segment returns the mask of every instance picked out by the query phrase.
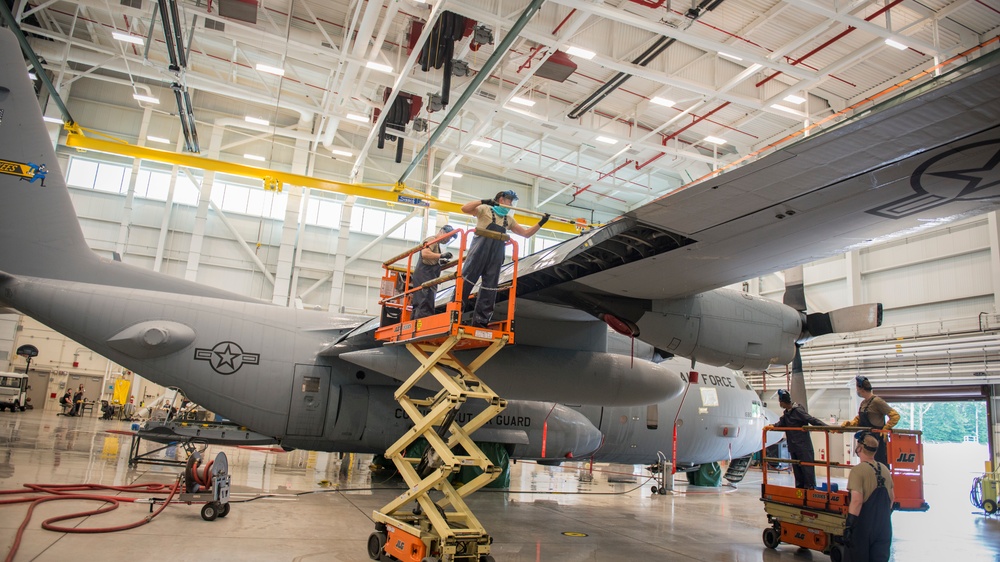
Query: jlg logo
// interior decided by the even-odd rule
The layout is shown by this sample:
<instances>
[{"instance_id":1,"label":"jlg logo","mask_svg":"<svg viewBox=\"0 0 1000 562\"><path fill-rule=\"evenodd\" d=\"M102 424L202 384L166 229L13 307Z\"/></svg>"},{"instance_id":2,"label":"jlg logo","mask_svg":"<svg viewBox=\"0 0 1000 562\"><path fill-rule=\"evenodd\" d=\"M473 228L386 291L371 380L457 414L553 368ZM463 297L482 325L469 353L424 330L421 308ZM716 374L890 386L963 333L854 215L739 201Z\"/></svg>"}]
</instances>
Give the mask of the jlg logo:
<instances>
[{"instance_id":1,"label":"jlg logo","mask_svg":"<svg viewBox=\"0 0 1000 562\"><path fill-rule=\"evenodd\" d=\"M900 454L896 461L899 463L911 463L915 462L915 453L904 453L900 453Z\"/></svg>"}]
</instances>

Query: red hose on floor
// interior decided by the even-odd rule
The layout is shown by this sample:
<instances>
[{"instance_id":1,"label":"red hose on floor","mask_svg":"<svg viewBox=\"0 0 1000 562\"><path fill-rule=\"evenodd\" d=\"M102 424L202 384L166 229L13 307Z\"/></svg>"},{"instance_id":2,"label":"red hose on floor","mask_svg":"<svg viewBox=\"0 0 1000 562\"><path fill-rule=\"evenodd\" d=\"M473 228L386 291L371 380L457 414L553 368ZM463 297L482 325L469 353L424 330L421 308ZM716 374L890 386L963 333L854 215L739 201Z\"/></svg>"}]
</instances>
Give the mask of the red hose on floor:
<instances>
[{"instance_id":1,"label":"red hose on floor","mask_svg":"<svg viewBox=\"0 0 1000 562\"><path fill-rule=\"evenodd\" d=\"M36 506L49 501L66 500L86 500L99 501L108 504L94 510L52 517L42 522L42 528L51 531L67 533L102 533L113 532L135 528L147 524L167 507L179 489L180 476L171 487L165 484L136 484L124 486L109 486L90 484L24 484L25 489L11 490L0 490L0 496L29 493L38 494L50 494L50 497L20 497L9 499L0 499L0 505L9 505L23 503L31 503L23 521L18 530L5 562L12 562ZM169 494L162 505L154 512L140 520L132 523L112 527L96 528L78 528L58 526L53 523L105 513L115 510L123 502L135 502L138 498L82 493L75 492L96 491L102 490L129 493Z\"/></svg>"}]
</instances>

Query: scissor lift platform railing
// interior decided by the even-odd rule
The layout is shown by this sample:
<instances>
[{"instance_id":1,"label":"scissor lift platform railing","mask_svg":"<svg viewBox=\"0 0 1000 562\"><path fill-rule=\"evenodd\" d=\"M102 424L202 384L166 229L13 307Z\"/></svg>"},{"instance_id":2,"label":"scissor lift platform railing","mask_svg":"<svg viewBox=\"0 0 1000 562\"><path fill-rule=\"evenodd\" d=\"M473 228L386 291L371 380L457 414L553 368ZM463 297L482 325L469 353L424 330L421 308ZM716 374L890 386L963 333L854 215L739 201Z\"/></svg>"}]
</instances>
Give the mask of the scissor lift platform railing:
<instances>
[{"instance_id":1,"label":"scissor lift platform railing","mask_svg":"<svg viewBox=\"0 0 1000 562\"><path fill-rule=\"evenodd\" d=\"M853 464L833 462L829 459L830 433L854 432L860 428L823 427L809 426L801 428L766 426L763 431L764 450L762 454L763 479L761 500L771 526L764 529L762 538L766 547L773 548L784 542L828 554L833 562L846 559L846 549L843 538L850 501L850 492L837 490L832 482L831 469L851 469ZM895 497L895 509L911 511L924 511L929 508L923 497L922 468L923 462L921 432L901 430L894 431L874 430L887 440L887 450ZM766 453L767 431L799 431L824 433L826 457L812 463L792 459L768 457ZM777 462L826 468L826 490L804 489L770 483L768 477L769 462Z\"/></svg>"},{"instance_id":2,"label":"scissor lift platform railing","mask_svg":"<svg viewBox=\"0 0 1000 562\"><path fill-rule=\"evenodd\" d=\"M414 425L386 451L385 456L391 459L407 485L407 490L372 515L377 529L369 538L368 553L373 560L388 556L397 560L489 561L492 540L463 499L491 482L501 474L502 468L494 465L472 439L471 435L503 410L507 404L475 372L513 340L513 303L516 286L516 265L505 319L483 328L462 324L461 303L454 301L447 304L444 312L417 319L410 318L408 300L413 292L452 278L457 279L455 294L461 295L461 270L467 232L462 232L461 248L455 274L439 278L421 287L398 292L383 289L383 306L395 306L400 312L398 322L381 326L376 332L376 338L388 345L404 345L420 365L398 388L394 397ZM463 425L455 421L460 408L469 400L483 400L484 409ZM413 398L409 394L429 376L442 388L430 398ZM385 288L395 285L390 267L397 261L407 257L407 286L412 255L424 248L424 244L386 263ZM478 467L482 473L457 489L451 482L451 477L464 467ZM429 445L420 456L407 456L421 438ZM480 350L470 362L455 356L457 350ZM405 510L415 502L416 509Z\"/></svg>"}]
</instances>

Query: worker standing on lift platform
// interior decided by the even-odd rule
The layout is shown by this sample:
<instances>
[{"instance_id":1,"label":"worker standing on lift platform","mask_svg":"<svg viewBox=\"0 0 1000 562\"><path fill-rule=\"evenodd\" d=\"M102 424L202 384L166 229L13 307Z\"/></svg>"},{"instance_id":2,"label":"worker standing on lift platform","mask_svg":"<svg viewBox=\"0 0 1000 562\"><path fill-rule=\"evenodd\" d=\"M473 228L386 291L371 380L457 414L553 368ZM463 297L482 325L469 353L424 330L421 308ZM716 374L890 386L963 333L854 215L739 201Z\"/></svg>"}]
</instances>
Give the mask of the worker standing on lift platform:
<instances>
[{"instance_id":1,"label":"worker standing on lift platform","mask_svg":"<svg viewBox=\"0 0 1000 562\"><path fill-rule=\"evenodd\" d=\"M428 281L435 279L440 276L442 261L450 260L454 255L450 252L442 252L441 246L453 240L456 234L427 246L421 252L411 279L414 286L418 286ZM437 287L429 287L415 292L412 298L412 318L416 319L433 315L435 310L435 298L437 291ZM425 245L441 235L453 232L454 228L446 224L434 235L427 237L424 241Z\"/></svg>"},{"instance_id":2,"label":"worker standing on lift platform","mask_svg":"<svg viewBox=\"0 0 1000 562\"><path fill-rule=\"evenodd\" d=\"M550 216L547 212L535 226L525 227L517 223L511 215L509 207L518 199L517 195L512 189L496 193L495 199L472 200L461 207L462 212L476 217L476 235L471 244L463 266L463 278L462 301L463 311L468 311L468 300L472 289L478 280L482 280L473 316L470 324L474 326L485 327L490 323L495 303L500 270L504 260L505 235L508 230L526 238L533 236L548 220Z\"/></svg>"},{"instance_id":3,"label":"worker standing on lift platform","mask_svg":"<svg viewBox=\"0 0 1000 562\"><path fill-rule=\"evenodd\" d=\"M865 376L855 376L857 396L862 399L857 416L851 420L841 423L842 427L868 427L878 430L890 430L900 421L900 415L895 409L888 405L884 399L875 395L870 381ZM887 450L884 435L871 433L879 442L878 449L874 456L875 460L884 464L888 465Z\"/></svg>"}]
</instances>

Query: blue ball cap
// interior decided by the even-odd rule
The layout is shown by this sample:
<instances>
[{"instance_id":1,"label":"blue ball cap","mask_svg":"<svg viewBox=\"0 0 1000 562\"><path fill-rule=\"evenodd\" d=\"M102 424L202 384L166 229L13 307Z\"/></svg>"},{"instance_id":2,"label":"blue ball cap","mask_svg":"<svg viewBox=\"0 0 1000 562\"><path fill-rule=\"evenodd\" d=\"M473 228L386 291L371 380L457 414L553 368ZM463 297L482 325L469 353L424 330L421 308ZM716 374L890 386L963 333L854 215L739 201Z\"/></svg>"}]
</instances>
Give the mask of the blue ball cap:
<instances>
[{"instance_id":1,"label":"blue ball cap","mask_svg":"<svg viewBox=\"0 0 1000 562\"><path fill-rule=\"evenodd\" d=\"M518 200L518 196L514 190L506 190L497 193L495 199L498 200L505 197L510 199L514 201Z\"/></svg>"},{"instance_id":2,"label":"blue ball cap","mask_svg":"<svg viewBox=\"0 0 1000 562\"><path fill-rule=\"evenodd\" d=\"M783 389L779 389L777 392L779 400L779 403L791 403L791 398L789 392Z\"/></svg>"}]
</instances>

